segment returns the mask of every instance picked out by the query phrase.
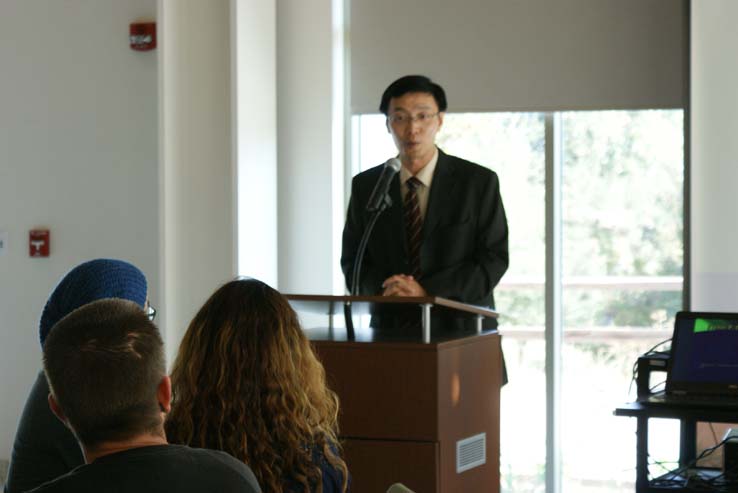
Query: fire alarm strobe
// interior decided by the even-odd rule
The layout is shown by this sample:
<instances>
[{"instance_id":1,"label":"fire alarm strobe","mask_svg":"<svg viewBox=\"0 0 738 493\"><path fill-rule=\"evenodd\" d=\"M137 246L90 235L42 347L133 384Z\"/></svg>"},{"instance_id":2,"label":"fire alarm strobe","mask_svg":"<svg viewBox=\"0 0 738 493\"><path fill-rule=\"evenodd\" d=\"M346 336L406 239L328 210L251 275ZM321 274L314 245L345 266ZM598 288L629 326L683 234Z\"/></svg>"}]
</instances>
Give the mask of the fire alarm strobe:
<instances>
[{"instance_id":1,"label":"fire alarm strobe","mask_svg":"<svg viewBox=\"0 0 738 493\"><path fill-rule=\"evenodd\" d=\"M131 49L139 51L148 51L156 48L156 23L152 22L145 23L131 23L129 29L129 39Z\"/></svg>"},{"instance_id":2,"label":"fire alarm strobe","mask_svg":"<svg viewBox=\"0 0 738 493\"><path fill-rule=\"evenodd\" d=\"M50 233L48 229L37 229L29 231L29 253L30 257L48 257L50 253Z\"/></svg>"}]
</instances>

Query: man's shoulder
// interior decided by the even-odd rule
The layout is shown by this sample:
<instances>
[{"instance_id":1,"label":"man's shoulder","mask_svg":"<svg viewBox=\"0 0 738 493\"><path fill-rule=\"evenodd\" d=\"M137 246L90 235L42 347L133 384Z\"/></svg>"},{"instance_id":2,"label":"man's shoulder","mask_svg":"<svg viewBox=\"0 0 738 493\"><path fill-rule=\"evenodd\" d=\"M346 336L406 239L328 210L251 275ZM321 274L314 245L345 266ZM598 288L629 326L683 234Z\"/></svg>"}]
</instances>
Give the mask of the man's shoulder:
<instances>
[{"instance_id":1,"label":"man's shoulder","mask_svg":"<svg viewBox=\"0 0 738 493\"><path fill-rule=\"evenodd\" d=\"M438 163L446 169L446 176L455 181L461 182L466 190L485 190L494 189L499 186L499 179L497 174L489 168L465 159L455 156L442 153ZM437 169L437 177L439 171Z\"/></svg>"},{"instance_id":2,"label":"man's shoulder","mask_svg":"<svg viewBox=\"0 0 738 493\"><path fill-rule=\"evenodd\" d=\"M84 490L79 488L78 484L79 482L78 470L85 466L81 466L55 479L49 481L27 492L28 493L50 493L78 491L83 492Z\"/></svg>"},{"instance_id":3,"label":"man's shoulder","mask_svg":"<svg viewBox=\"0 0 738 493\"><path fill-rule=\"evenodd\" d=\"M242 491L247 493L260 491L257 480L248 466L222 451L193 448L181 445L162 445L132 449L102 457L90 464L81 466L67 474L35 489L32 493L52 493L72 491L79 493L104 490L107 485L114 484L118 485L118 491L137 491L148 488L152 491L164 491L160 488L169 486L178 491L199 491L202 486L216 487L223 491Z\"/></svg>"},{"instance_id":4,"label":"man's shoulder","mask_svg":"<svg viewBox=\"0 0 738 493\"><path fill-rule=\"evenodd\" d=\"M360 183L367 182L374 183L382 172L384 168L385 164L383 163L363 171L354 176L354 180Z\"/></svg>"},{"instance_id":5,"label":"man's shoulder","mask_svg":"<svg viewBox=\"0 0 738 493\"><path fill-rule=\"evenodd\" d=\"M459 172L461 174L479 178L485 177L489 178L498 176L494 171L487 167L465 159L439 151L439 162L442 166L446 166L450 168L455 172Z\"/></svg>"},{"instance_id":6,"label":"man's shoulder","mask_svg":"<svg viewBox=\"0 0 738 493\"><path fill-rule=\"evenodd\" d=\"M205 463L210 463L227 468L238 470L250 469L242 462L225 452L217 450L190 447L183 445L170 445L175 452L183 455L189 456L190 460L193 460Z\"/></svg>"},{"instance_id":7,"label":"man's shoulder","mask_svg":"<svg viewBox=\"0 0 738 493\"><path fill-rule=\"evenodd\" d=\"M374 188L384 168L384 164L380 164L357 174L352 179L351 191L352 199L356 205L365 203L368 199L369 195Z\"/></svg>"},{"instance_id":8,"label":"man's shoulder","mask_svg":"<svg viewBox=\"0 0 738 493\"><path fill-rule=\"evenodd\" d=\"M222 477L222 474L229 472L235 476L240 478L258 488L258 484L254 475L250 468L244 463L225 452L216 450L190 447L183 445L172 445L167 446L167 452L173 456L178 456L183 463L197 465L199 473ZM252 491L258 491L257 488Z\"/></svg>"}]
</instances>

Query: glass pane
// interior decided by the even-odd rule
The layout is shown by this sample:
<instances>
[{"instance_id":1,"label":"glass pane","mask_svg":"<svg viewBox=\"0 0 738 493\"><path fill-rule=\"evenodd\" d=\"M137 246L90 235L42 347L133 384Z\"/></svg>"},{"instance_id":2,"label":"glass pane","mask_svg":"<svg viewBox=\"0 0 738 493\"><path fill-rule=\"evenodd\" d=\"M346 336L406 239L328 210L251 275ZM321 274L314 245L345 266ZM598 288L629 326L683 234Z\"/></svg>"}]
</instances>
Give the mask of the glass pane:
<instances>
[{"instance_id":1,"label":"glass pane","mask_svg":"<svg viewBox=\"0 0 738 493\"><path fill-rule=\"evenodd\" d=\"M498 173L510 231L511 266L495 293L498 309L501 313L500 328L510 382L503 388L501 398L501 479L503 492L543 492L545 480L545 356L543 332L544 328L545 210L544 122L542 114L512 113L465 113L446 115L443 127L437 138L437 144L446 152L489 167ZM364 115L354 118L354 149L358 166L354 166L356 172L381 164L396 153L382 115Z\"/></svg>"},{"instance_id":2,"label":"glass pane","mask_svg":"<svg viewBox=\"0 0 738 493\"><path fill-rule=\"evenodd\" d=\"M358 159L358 167L354 167L356 174L360 172L383 163L388 159L397 155L397 151L385 125L385 115L376 114L353 116L353 122L358 131L353 147Z\"/></svg>"},{"instance_id":3,"label":"glass pane","mask_svg":"<svg viewBox=\"0 0 738 493\"><path fill-rule=\"evenodd\" d=\"M562 117L563 131L563 304L564 332L562 390L563 483L565 492L618 492L632 490L635 477L635 420L612 416L614 408L634 398L633 366L638 356L659 342L671 336L674 314L681 308L683 251L683 132L682 111L609 111L564 113ZM658 451L651 447L651 463L674 461L678 453L678 430L674 422L652 427L651 443L660 445ZM664 472L655 465L653 473Z\"/></svg>"}]
</instances>

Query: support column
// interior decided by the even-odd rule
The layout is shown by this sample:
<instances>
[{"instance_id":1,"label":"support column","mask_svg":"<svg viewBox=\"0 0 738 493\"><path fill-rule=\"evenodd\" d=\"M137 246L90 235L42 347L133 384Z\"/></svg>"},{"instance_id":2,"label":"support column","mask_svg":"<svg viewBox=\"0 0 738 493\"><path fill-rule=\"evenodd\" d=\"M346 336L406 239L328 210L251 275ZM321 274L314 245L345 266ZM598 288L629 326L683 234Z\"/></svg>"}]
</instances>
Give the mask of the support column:
<instances>
[{"instance_id":1,"label":"support column","mask_svg":"<svg viewBox=\"0 0 738 493\"><path fill-rule=\"evenodd\" d=\"M231 0L159 0L160 80L160 136L161 230L160 243L164 300L162 323L170 362L178 347L182 335L196 311L219 284L233 277L236 272L236 251L234 137L232 110L231 27Z\"/></svg>"}]
</instances>

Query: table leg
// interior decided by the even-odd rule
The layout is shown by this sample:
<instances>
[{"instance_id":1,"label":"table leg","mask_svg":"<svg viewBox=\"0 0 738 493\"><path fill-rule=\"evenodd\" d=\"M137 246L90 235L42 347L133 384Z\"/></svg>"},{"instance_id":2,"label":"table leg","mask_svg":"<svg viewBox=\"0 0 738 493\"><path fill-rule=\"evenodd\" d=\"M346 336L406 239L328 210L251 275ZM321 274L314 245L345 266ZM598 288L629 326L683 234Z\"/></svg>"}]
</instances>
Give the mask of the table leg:
<instances>
[{"instance_id":1,"label":"table leg","mask_svg":"<svg viewBox=\"0 0 738 493\"><path fill-rule=\"evenodd\" d=\"M636 440L637 438L636 449L636 493L647 493L649 485L648 470L648 417L644 416L638 416L637 421Z\"/></svg>"},{"instance_id":2,"label":"table leg","mask_svg":"<svg viewBox=\"0 0 738 493\"><path fill-rule=\"evenodd\" d=\"M680 419L680 443L679 466L683 467L693 462L696 457L696 432L697 424L695 419L687 418Z\"/></svg>"}]
</instances>

